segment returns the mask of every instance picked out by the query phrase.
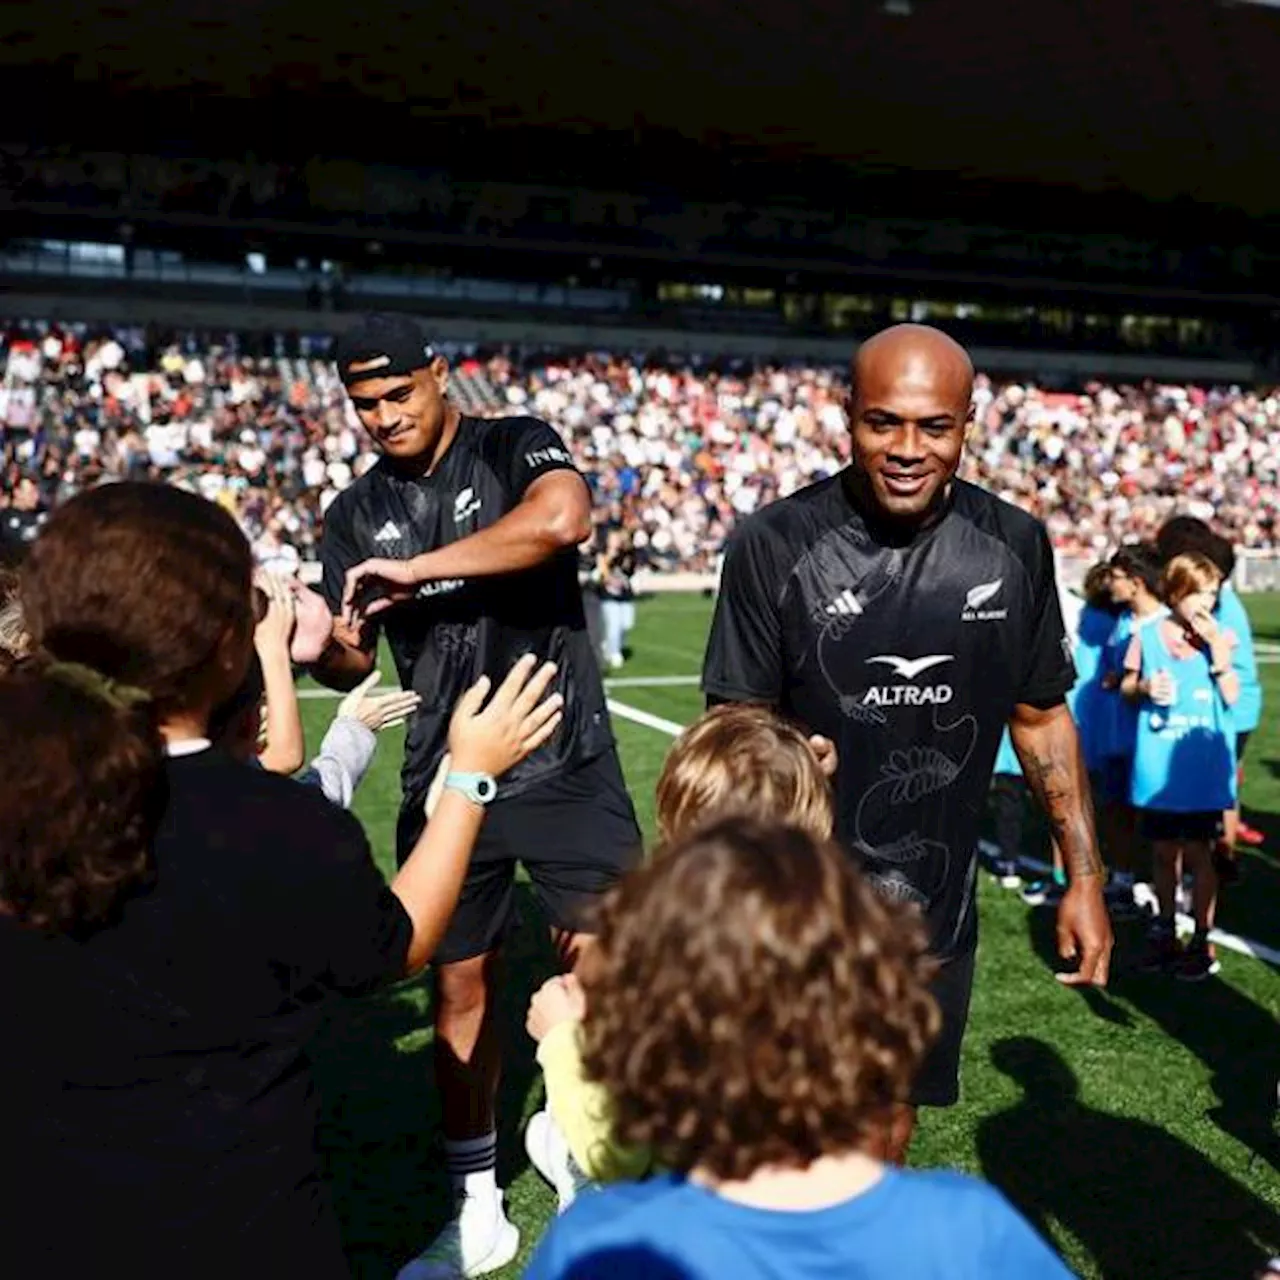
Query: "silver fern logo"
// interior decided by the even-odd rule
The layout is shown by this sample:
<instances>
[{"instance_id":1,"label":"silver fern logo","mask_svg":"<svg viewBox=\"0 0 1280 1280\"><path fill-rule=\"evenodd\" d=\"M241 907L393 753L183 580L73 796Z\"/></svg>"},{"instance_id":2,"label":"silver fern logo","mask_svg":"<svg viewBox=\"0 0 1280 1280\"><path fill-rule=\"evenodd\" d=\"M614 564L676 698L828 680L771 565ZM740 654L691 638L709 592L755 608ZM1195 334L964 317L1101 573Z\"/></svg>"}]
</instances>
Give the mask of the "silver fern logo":
<instances>
[{"instance_id":1,"label":"silver fern logo","mask_svg":"<svg viewBox=\"0 0 1280 1280\"><path fill-rule=\"evenodd\" d=\"M999 621L1008 617L1008 608L990 609L983 608L999 595L1003 587L1003 578L998 578L992 581L979 584L968 590L961 614L962 620L966 622Z\"/></svg>"}]
</instances>

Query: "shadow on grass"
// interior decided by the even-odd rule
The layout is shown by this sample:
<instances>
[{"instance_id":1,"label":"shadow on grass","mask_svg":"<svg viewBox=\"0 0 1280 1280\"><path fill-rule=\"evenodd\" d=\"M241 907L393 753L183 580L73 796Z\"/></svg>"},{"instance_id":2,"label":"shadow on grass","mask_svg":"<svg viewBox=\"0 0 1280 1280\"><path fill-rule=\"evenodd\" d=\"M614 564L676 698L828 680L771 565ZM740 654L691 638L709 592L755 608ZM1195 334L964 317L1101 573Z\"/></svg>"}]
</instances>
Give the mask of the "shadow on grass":
<instances>
[{"instance_id":1,"label":"shadow on grass","mask_svg":"<svg viewBox=\"0 0 1280 1280\"><path fill-rule=\"evenodd\" d=\"M1143 943L1145 926L1141 921L1117 922L1110 989L1077 988L1082 998L1097 1015L1117 1022L1116 1012L1125 1013L1109 993L1115 990L1209 1068L1218 1102L1208 1116L1222 1130L1280 1171L1280 1145L1275 1132L1277 1079L1280 1075L1280 1048L1277 1044L1275 1020L1270 1013L1227 983L1211 979L1197 984L1183 983L1169 976L1138 974L1134 967ZM1029 912L1028 927L1033 950L1054 970L1061 968L1056 949L1055 912L1043 909Z\"/></svg>"},{"instance_id":2,"label":"shadow on grass","mask_svg":"<svg viewBox=\"0 0 1280 1280\"><path fill-rule=\"evenodd\" d=\"M1280 949L1280 914L1276 911L1280 900L1280 867L1272 856L1262 850L1241 849L1243 879L1236 885L1226 887L1220 895L1218 922L1222 928L1265 944L1274 949ZM1243 812L1244 821L1264 834L1264 849L1280 850L1280 814L1259 810L1246 806ZM1265 759L1263 767L1280 769L1280 762Z\"/></svg>"},{"instance_id":3,"label":"shadow on grass","mask_svg":"<svg viewBox=\"0 0 1280 1280\"><path fill-rule=\"evenodd\" d=\"M332 1013L314 1047L315 1071L323 1104L320 1142L353 1274L361 1280L384 1280L422 1249L448 1220L452 1204L439 1140L440 1102L434 1083L429 978L423 978L361 1001L346 1004ZM516 885L520 922L506 949L501 978L498 1015L504 1040L502 1080L499 1097L499 1184L507 1186L528 1166L520 1131L531 1093L540 1088L533 1045L523 1028L529 997L557 969L549 939L527 884Z\"/></svg>"},{"instance_id":4,"label":"shadow on grass","mask_svg":"<svg viewBox=\"0 0 1280 1280\"><path fill-rule=\"evenodd\" d=\"M992 1064L1024 1089L1022 1101L980 1123L976 1143L983 1171L1048 1239L1050 1222L1061 1224L1092 1255L1101 1276L1116 1280L1148 1277L1220 1279L1250 1276L1280 1244L1280 1216L1186 1144L1151 1124L1091 1109L1080 1101L1076 1076L1053 1048L1034 1038L1022 1037L1000 1040L991 1049Z\"/></svg>"}]
</instances>

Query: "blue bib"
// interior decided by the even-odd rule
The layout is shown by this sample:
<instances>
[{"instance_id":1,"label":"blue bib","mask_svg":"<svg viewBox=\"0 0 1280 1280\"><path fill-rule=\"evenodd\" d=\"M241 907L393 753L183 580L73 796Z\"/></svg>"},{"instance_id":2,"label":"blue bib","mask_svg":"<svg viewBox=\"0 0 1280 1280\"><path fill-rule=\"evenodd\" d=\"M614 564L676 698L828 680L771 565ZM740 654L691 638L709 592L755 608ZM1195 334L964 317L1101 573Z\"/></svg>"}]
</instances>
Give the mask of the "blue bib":
<instances>
[{"instance_id":1,"label":"blue bib","mask_svg":"<svg viewBox=\"0 0 1280 1280\"><path fill-rule=\"evenodd\" d=\"M1139 628L1142 678L1148 681L1157 670L1168 670L1176 686L1173 705L1160 708L1147 699L1139 704L1131 796L1135 807L1168 812L1214 812L1233 808L1236 798L1235 724L1230 709L1225 705L1211 673L1208 655L1198 652L1185 659L1173 659L1162 637L1161 619L1157 618Z\"/></svg>"},{"instance_id":2,"label":"blue bib","mask_svg":"<svg viewBox=\"0 0 1280 1280\"><path fill-rule=\"evenodd\" d=\"M1113 615L1087 605L1081 613L1078 635L1073 655L1077 676L1076 683L1068 697L1068 703L1076 723L1086 764L1090 770L1099 770L1108 754L1107 745L1110 734L1111 696L1102 686L1104 648L1115 624Z\"/></svg>"}]
</instances>

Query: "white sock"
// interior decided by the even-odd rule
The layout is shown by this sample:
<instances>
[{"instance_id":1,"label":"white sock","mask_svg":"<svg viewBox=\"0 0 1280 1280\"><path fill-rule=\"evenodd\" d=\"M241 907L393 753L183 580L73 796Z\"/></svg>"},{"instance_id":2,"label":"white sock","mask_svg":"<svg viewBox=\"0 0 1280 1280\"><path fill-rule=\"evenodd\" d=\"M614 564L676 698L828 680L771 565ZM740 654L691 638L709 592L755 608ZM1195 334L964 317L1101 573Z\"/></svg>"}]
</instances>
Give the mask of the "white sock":
<instances>
[{"instance_id":1,"label":"white sock","mask_svg":"<svg viewBox=\"0 0 1280 1280\"><path fill-rule=\"evenodd\" d=\"M466 1204L502 1206L496 1179L496 1133L491 1132L478 1138L461 1140L444 1140L447 1167L455 1194Z\"/></svg>"}]
</instances>

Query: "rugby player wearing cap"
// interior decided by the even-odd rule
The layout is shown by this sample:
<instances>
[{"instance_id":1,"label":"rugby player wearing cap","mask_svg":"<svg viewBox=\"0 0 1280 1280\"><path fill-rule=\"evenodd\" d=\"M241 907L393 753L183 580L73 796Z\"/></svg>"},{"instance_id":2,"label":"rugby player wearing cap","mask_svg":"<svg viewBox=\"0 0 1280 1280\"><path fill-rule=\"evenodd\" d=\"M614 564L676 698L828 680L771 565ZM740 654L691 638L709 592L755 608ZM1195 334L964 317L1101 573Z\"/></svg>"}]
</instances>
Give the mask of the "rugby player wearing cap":
<instances>
[{"instance_id":1,"label":"rugby player wearing cap","mask_svg":"<svg viewBox=\"0 0 1280 1280\"><path fill-rule=\"evenodd\" d=\"M960 1049L968 1014L977 932L975 890L978 825L1005 723L1031 788L1046 810L1072 880L1058 912L1058 951L1077 967L1063 982L1106 984L1112 941L1087 779L1066 697L1075 680L1047 535L1033 517L955 476L972 415L973 368L964 350L940 331L904 324L878 334L859 348L852 371L850 468L757 512L737 527L727 552L702 682L709 701L760 701L778 708L835 746L838 832L885 894L921 907L942 967L933 988L944 1015L941 1036L917 1080L911 1106L899 1108L885 1136L884 1155L903 1159L919 1105L948 1106L957 1102Z\"/></svg>"},{"instance_id":2,"label":"rugby player wearing cap","mask_svg":"<svg viewBox=\"0 0 1280 1280\"><path fill-rule=\"evenodd\" d=\"M397 847L401 858L411 850L421 827L424 800L444 756L449 715L458 697L482 674L499 677L528 650L557 663L557 688L564 698L564 724L549 743L499 780L475 779L474 798L489 810L451 926L436 954L435 1059L448 1164L458 1198L458 1214L437 1240L401 1273L406 1277L481 1275L512 1260L520 1243L496 1184L495 1097L500 1066L493 1018L495 958L512 919L516 860L523 861L563 956L577 958L582 911L638 860L642 839L620 770L597 663L587 632L577 572L577 545L590 534L590 496L560 437L547 423L526 416L487 421L465 416L447 401L448 367L409 318L374 316L340 338L333 354L353 407L382 458L335 500L327 513L322 547L322 593L336 615L333 639L315 667L318 678L339 689L351 688L373 668L379 630L384 631L402 683L423 698L407 735Z\"/></svg>"}]
</instances>

